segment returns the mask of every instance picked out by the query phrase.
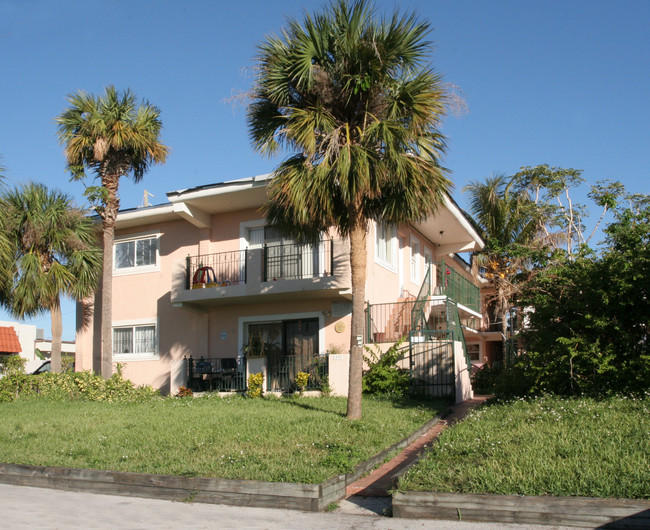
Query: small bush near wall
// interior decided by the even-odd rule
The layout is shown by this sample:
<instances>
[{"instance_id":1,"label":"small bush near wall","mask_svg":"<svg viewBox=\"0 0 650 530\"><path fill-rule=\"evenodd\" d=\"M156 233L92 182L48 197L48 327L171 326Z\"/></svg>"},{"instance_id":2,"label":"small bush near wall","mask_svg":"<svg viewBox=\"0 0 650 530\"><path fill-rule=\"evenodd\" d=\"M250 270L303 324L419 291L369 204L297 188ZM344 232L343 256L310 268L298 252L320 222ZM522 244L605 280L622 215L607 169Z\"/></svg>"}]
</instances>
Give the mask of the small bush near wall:
<instances>
[{"instance_id":1,"label":"small bush near wall","mask_svg":"<svg viewBox=\"0 0 650 530\"><path fill-rule=\"evenodd\" d=\"M253 374L250 374L248 378L248 396L252 398L258 398L262 396L262 392L264 379L264 374L261 372Z\"/></svg>"},{"instance_id":2,"label":"small bush near wall","mask_svg":"<svg viewBox=\"0 0 650 530\"><path fill-rule=\"evenodd\" d=\"M382 394L400 396L404 396L408 392L409 386L409 375L407 370L398 367L397 363L402 354L399 348L404 341L399 341L392 346L386 352L382 354L378 346L374 345L374 349L367 347L365 348L369 355L364 357L365 362L368 364L369 368L363 376L362 385L363 393L368 394Z\"/></svg>"}]
</instances>

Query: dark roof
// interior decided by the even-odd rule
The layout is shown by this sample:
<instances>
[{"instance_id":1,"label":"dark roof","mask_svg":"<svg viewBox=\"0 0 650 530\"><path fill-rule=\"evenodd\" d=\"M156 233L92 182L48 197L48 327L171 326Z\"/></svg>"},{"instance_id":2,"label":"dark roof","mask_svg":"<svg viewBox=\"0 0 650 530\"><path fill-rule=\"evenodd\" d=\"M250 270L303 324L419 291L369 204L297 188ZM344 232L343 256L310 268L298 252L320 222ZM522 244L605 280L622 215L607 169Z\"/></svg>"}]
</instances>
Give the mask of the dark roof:
<instances>
[{"instance_id":1,"label":"dark roof","mask_svg":"<svg viewBox=\"0 0 650 530\"><path fill-rule=\"evenodd\" d=\"M13 325L9 327L0 327L0 353L20 353L22 350L18 337L15 330L14 331Z\"/></svg>"}]
</instances>

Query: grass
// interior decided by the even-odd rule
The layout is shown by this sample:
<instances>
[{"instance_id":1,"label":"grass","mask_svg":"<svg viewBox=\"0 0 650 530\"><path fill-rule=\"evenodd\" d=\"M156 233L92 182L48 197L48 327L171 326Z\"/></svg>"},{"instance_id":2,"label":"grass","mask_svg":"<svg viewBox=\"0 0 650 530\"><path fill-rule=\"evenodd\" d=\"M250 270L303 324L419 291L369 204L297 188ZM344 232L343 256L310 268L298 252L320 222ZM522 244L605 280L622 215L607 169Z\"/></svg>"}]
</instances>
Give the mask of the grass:
<instances>
[{"instance_id":1,"label":"grass","mask_svg":"<svg viewBox=\"0 0 650 530\"><path fill-rule=\"evenodd\" d=\"M351 422L345 418L346 400L342 398L247 399L237 396L220 398L173 398L135 403L112 403L24 398L0 405L0 462L176 475L309 483L319 483L337 474L349 471L357 464L403 438L434 417L441 409L441 404L363 398L363 420Z\"/></svg>"},{"instance_id":2,"label":"grass","mask_svg":"<svg viewBox=\"0 0 650 530\"><path fill-rule=\"evenodd\" d=\"M467 419L444 432L428 453L400 482L399 491L417 491L628 498L650 499L650 395L643 399L616 397L599 400L580 398L573 399L546 397L527 401L521 400L484 407L470 414Z\"/></svg>"}]
</instances>

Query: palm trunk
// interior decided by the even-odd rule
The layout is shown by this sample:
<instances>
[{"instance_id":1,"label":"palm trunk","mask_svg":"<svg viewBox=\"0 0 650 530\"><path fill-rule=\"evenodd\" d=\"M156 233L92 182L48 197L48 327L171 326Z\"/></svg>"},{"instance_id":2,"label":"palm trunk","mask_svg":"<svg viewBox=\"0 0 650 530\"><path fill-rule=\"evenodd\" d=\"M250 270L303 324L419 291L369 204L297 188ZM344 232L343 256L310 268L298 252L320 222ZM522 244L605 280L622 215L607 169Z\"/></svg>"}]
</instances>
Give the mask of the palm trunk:
<instances>
[{"instance_id":1,"label":"palm trunk","mask_svg":"<svg viewBox=\"0 0 650 530\"><path fill-rule=\"evenodd\" d=\"M112 265L114 233L114 226L107 227L105 221L103 235L103 259L102 282L101 309L101 363L100 370L101 376L105 379L111 378L112 372Z\"/></svg>"},{"instance_id":2,"label":"palm trunk","mask_svg":"<svg viewBox=\"0 0 650 530\"><path fill-rule=\"evenodd\" d=\"M349 379L347 417L354 420L362 418L362 385L363 353L364 313L366 270L366 227L360 226L353 229L350 235L350 256L352 299L351 336L350 348Z\"/></svg>"},{"instance_id":3,"label":"palm trunk","mask_svg":"<svg viewBox=\"0 0 650 530\"><path fill-rule=\"evenodd\" d=\"M61 359L62 317L59 298L58 297L50 308L51 318L52 348L51 353L51 371L55 373L61 372L62 364Z\"/></svg>"},{"instance_id":4,"label":"palm trunk","mask_svg":"<svg viewBox=\"0 0 650 530\"><path fill-rule=\"evenodd\" d=\"M507 318L508 311L507 298L500 280L497 287L498 305L498 313L501 320L501 330L503 338L502 347L502 360L505 367L507 362L507 325L508 327Z\"/></svg>"},{"instance_id":5,"label":"palm trunk","mask_svg":"<svg viewBox=\"0 0 650 530\"><path fill-rule=\"evenodd\" d=\"M103 378L108 380L112 375L112 289L114 232L119 203L117 192L119 181L119 175L104 175L102 177L102 186L108 190L108 197L103 216L103 260L101 306L101 365L100 370Z\"/></svg>"}]
</instances>

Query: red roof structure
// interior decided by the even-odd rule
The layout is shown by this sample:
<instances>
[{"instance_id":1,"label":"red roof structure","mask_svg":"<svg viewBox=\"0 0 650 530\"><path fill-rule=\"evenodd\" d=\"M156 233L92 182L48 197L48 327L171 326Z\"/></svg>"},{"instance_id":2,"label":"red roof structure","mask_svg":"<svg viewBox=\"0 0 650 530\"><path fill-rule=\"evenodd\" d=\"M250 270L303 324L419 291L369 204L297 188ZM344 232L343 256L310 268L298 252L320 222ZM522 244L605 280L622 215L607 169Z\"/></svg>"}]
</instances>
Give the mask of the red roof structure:
<instances>
[{"instance_id":1,"label":"red roof structure","mask_svg":"<svg viewBox=\"0 0 650 530\"><path fill-rule=\"evenodd\" d=\"M11 354L16 353L20 353L22 350L18 337L15 330L14 330L13 326L8 327L4 327L0 326L0 353Z\"/></svg>"}]
</instances>

